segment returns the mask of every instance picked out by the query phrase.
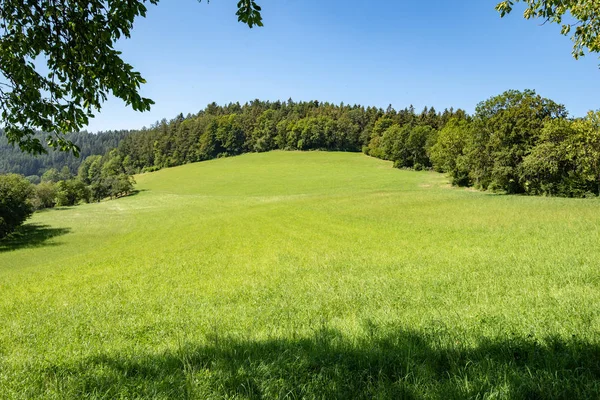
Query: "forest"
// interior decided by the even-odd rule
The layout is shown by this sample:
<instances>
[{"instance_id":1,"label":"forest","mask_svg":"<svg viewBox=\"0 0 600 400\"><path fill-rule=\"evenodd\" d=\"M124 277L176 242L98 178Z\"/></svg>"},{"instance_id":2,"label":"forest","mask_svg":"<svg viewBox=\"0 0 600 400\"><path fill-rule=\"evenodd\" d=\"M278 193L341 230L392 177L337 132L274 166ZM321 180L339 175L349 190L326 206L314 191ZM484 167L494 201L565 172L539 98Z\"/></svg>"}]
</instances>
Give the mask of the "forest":
<instances>
[{"instance_id":1,"label":"forest","mask_svg":"<svg viewBox=\"0 0 600 400\"><path fill-rule=\"evenodd\" d=\"M139 131L120 131L95 134L83 133L73 134L72 139L81 149L81 159L54 151L35 159L5 145L1 148L2 160L0 172L15 172L30 177L35 183L48 169L66 166L73 175L77 172L86 156L112 154L120 160L124 172L132 174L251 152L264 152L274 150L310 150L363 152L370 156L392 161L395 167L419 170L431 169L448 174L453 184L502 193L575 197L599 196L600 192L600 112L590 112L585 118L570 118L565 107L530 90L511 90L479 103L473 115L468 115L464 110L451 108L439 111L430 106L418 112L411 106L397 111L390 105L387 109L313 101L304 102L255 100L244 104L232 103L222 106L212 103L197 114L179 115L169 121L165 119Z\"/></svg>"},{"instance_id":2,"label":"forest","mask_svg":"<svg viewBox=\"0 0 600 400\"><path fill-rule=\"evenodd\" d=\"M178 116L170 121L164 120L147 129L130 133L119 143L118 150L126 167L136 172L143 172L221 157L232 156L248 152L263 152L277 149L288 150L361 151L370 156L392 161L395 167L419 170L431 169L448 174L453 184L504 193L574 197L598 196L600 192L600 112L590 112L585 118L570 118L565 107L530 90L511 90L479 103L473 116L460 109L446 109L440 112L429 106L418 112L411 106L397 111L391 105L385 110L375 107L314 102L265 102L257 100L242 105L235 103L222 106L212 103L196 115Z\"/></svg>"},{"instance_id":3,"label":"forest","mask_svg":"<svg viewBox=\"0 0 600 400\"><path fill-rule=\"evenodd\" d=\"M87 157L93 155L102 155L107 153L112 149L117 147L120 142L129 132L124 130L120 131L115 131L99 132L96 134L89 133L85 131L81 132L76 132L66 135L66 139L77 145L80 151L79 157L74 156L71 152L53 151L46 147L46 153L44 154L33 156L20 150L20 149L9 144L4 134L0 129L0 173L17 173L26 176L36 176L40 177L49 169L54 168L60 170L66 166L72 174L76 174L80 164ZM42 142L47 135L39 132L34 137Z\"/></svg>"}]
</instances>

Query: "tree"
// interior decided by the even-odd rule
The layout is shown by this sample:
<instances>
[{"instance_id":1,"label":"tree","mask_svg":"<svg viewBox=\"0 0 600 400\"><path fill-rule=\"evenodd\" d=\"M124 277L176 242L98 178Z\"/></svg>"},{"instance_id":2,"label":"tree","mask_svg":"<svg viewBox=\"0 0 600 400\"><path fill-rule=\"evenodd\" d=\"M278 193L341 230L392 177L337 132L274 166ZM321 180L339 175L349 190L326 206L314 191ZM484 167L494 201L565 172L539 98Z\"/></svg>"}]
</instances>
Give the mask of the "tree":
<instances>
[{"instance_id":1,"label":"tree","mask_svg":"<svg viewBox=\"0 0 600 400\"><path fill-rule=\"evenodd\" d=\"M50 169L49 169L43 174L41 178L41 182L50 182L55 183L61 180L61 174L57 169L53 168L52 168Z\"/></svg>"},{"instance_id":2,"label":"tree","mask_svg":"<svg viewBox=\"0 0 600 400\"><path fill-rule=\"evenodd\" d=\"M600 3L596 0L505 0L496 5L496 10L500 13L502 17L512 12L515 3L522 2L527 5L523 16L527 19L540 18L545 20L545 22L555 23L562 26L561 33L566 36L573 32L571 38L574 43L572 54L577 59L585 55L586 50L596 53L600 52ZM564 21L569 18L575 19L573 23L566 22Z\"/></svg>"},{"instance_id":3,"label":"tree","mask_svg":"<svg viewBox=\"0 0 600 400\"><path fill-rule=\"evenodd\" d=\"M568 117L564 106L542 97L531 90L519 91L511 90L482 102L477 106L470 137L468 141L466 153L469 160L470 177L473 183L479 188L505 191L509 193L521 193L525 191L523 183L520 178L518 169L524 158L536 144L545 123L552 119Z\"/></svg>"},{"instance_id":4,"label":"tree","mask_svg":"<svg viewBox=\"0 0 600 400\"><path fill-rule=\"evenodd\" d=\"M387 129L391 127L394 123L393 119L386 115L376 121L372 130L370 139L368 147L364 149L366 154L376 157L381 158L385 158L385 150L381 146L381 141L384 134Z\"/></svg>"},{"instance_id":5,"label":"tree","mask_svg":"<svg viewBox=\"0 0 600 400\"><path fill-rule=\"evenodd\" d=\"M585 183L586 189L586 194L591 193L596 196L600 195L600 111L595 112L589 112L586 118L574 122L573 127L577 133L575 137L578 144L571 147L575 149L575 157L577 160L577 173Z\"/></svg>"},{"instance_id":6,"label":"tree","mask_svg":"<svg viewBox=\"0 0 600 400\"><path fill-rule=\"evenodd\" d=\"M411 126L407 124L402 126L397 124L393 124L383 132L379 142L379 151L374 154L380 153L380 157L394 162L394 167L405 167L408 157L406 145L406 142L411 132Z\"/></svg>"},{"instance_id":7,"label":"tree","mask_svg":"<svg viewBox=\"0 0 600 400\"><path fill-rule=\"evenodd\" d=\"M94 155L86 158L81 164L78 170L78 179L85 183L86 185L90 185L95 182L99 180L101 172L101 162L102 156L98 155Z\"/></svg>"},{"instance_id":8,"label":"tree","mask_svg":"<svg viewBox=\"0 0 600 400\"><path fill-rule=\"evenodd\" d=\"M86 187L84 183L77 179L72 179L65 181L61 181L56 184L56 206L70 206L77 205L81 201L89 202L90 196L90 190Z\"/></svg>"},{"instance_id":9,"label":"tree","mask_svg":"<svg viewBox=\"0 0 600 400\"><path fill-rule=\"evenodd\" d=\"M598 196L600 192L600 112L590 112L586 118L573 121L561 119L551 121L545 125L537 145L524 160L521 169L522 178L526 185L527 193L537 195L554 195L572 197Z\"/></svg>"},{"instance_id":10,"label":"tree","mask_svg":"<svg viewBox=\"0 0 600 400\"><path fill-rule=\"evenodd\" d=\"M431 163L427 153L431 142L435 137L437 133L435 129L428 125L421 125L412 129L410 134L406 141L406 147L409 157L404 166L415 168L414 169L419 170L431 167Z\"/></svg>"},{"instance_id":11,"label":"tree","mask_svg":"<svg viewBox=\"0 0 600 400\"><path fill-rule=\"evenodd\" d=\"M275 139L277 132L278 115L275 110L269 109L262 113L259 117L257 121L256 127L252 133L249 146L252 151L261 152L271 150L275 148Z\"/></svg>"},{"instance_id":12,"label":"tree","mask_svg":"<svg viewBox=\"0 0 600 400\"><path fill-rule=\"evenodd\" d=\"M33 206L30 200L33 192L33 185L22 176L14 174L0 175L0 239L11 233L27 219L33 212Z\"/></svg>"},{"instance_id":13,"label":"tree","mask_svg":"<svg viewBox=\"0 0 600 400\"><path fill-rule=\"evenodd\" d=\"M120 99L137 111L148 111L153 101L140 95L139 87L146 82L134 68L122 60L121 53L114 48L115 42L122 37L129 38L134 21L138 16L145 17L148 4L157 4L159 0L87 0L0 0L0 115L5 127L5 133L10 143L29 153L38 154L47 152L41 140L35 136L35 129L50 133L44 139L50 147L78 154L79 148L71 141L65 138L64 134L77 131L88 123L96 111L100 110L109 93ZM261 8L252 0L239 0L237 18L251 28L255 25L262 26Z\"/></svg>"},{"instance_id":14,"label":"tree","mask_svg":"<svg viewBox=\"0 0 600 400\"><path fill-rule=\"evenodd\" d=\"M50 208L54 207L56 203L56 195L57 193L55 184L51 182L43 182L35 186L34 198L33 202L35 209L39 209Z\"/></svg>"},{"instance_id":15,"label":"tree","mask_svg":"<svg viewBox=\"0 0 600 400\"><path fill-rule=\"evenodd\" d=\"M448 122L444 128L439 132L436 143L429 149L429 156L433 164L435 170L439 172L445 172L449 174L454 185L465 186L470 185L469 173L465 153L466 142L470 135L468 131L470 128L468 121L464 119L452 118Z\"/></svg>"}]
</instances>

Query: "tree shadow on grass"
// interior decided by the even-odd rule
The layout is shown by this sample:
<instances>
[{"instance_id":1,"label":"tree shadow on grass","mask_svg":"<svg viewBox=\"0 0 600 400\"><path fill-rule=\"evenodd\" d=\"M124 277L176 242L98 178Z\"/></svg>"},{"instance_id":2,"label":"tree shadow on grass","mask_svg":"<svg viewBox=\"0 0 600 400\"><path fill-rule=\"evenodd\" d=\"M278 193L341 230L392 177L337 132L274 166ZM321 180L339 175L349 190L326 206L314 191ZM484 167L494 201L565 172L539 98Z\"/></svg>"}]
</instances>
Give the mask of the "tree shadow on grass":
<instances>
[{"instance_id":1,"label":"tree shadow on grass","mask_svg":"<svg viewBox=\"0 0 600 400\"><path fill-rule=\"evenodd\" d=\"M417 332L402 331L375 339L349 339L332 330L324 329L313 337L301 339L278 339L255 341L215 338L212 345L196 346L192 344L182 345L177 351L154 354L104 355L93 357L67 368L51 367L40 374L41 379L62 382L60 392L67 397L136 398L310 398L335 399L380 398L403 399L432 398L445 399L483 398L548 399L600 398L600 348L584 341L550 338L540 341L531 338L496 341L483 341L475 347L467 347L453 341L442 343L438 337Z\"/></svg>"},{"instance_id":2,"label":"tree shadow on grass","mask_svg":"<svg viewBox=\"0 0 600 400\"><path fill-rule=\"evenodd\" d=\"M75 206L58 206L54 207L48 208L34 211L37 213L47 213L52 212L67 211L71 210L75 208Z\"/></svg>"},{"instance_id":3,"label":"tree shadow on grass","mask_svg":"<svg viewBox=\"0 0 600 400\"><path fill-rule=\"evenodd\" d=\"M134 189L133 191L126 196L123 197L131 197L136 196L144 192L146 192L149 190L147 189Z\"/></svg>"},{"instance_id":4,"label":"tree shadow on grass","mask_svg":"<svg viewBox=\"0 0 600 400\"><path fill-rule=\"evenodd\" d=\"M31 248L45 246L55 246L59 244L53 242L49 242L49 240L66 234L70 232L70 228L53 228L47 225L37 224L27 224L20 227L14 232L6 238L0 240L0 253L26 248Z\"/></svg>"}]
</instances>

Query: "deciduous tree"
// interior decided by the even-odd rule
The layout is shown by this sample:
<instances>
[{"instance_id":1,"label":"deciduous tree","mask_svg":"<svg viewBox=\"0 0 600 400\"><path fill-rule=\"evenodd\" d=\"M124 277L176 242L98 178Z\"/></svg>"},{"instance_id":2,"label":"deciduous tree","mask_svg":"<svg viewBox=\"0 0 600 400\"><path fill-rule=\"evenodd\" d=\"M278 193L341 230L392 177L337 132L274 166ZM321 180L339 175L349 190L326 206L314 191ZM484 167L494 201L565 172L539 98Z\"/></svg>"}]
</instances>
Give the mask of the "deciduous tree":
<instances>
[{"instance_id":1,"label":"deciduous tree","mask_svg":"<svg viewBox=\"0 0 600 400\"><path fill-rule=\"evenodd\" d=\"M497 3L496 10L499 11L502 17L512 12L515 4L520 2L525 3L526 7L524 14L524 18L529 19L541 19L547 22L558 24L562 26L561 33L566 36L571 35L571 38L574 43L572 54L577 59L585 55L586 50L590 52L596 53L600 52L600 2L596 0L508 0Z\"/></svg>"},{"instance_id":2,"label":"deciduous tree","mask_svg":"<svg viewBox=\"0 0 600 400\"><path fill-rule=\"evenodd\" d=\"M87 124L110 94L120 99L137 111L149 110L154 101L139 95L139 87L146 82L138 72L121 58L121 53L113 47L118 39L130 37L134 21L138 17L146 17L147 4L157 4L159 0L0 0L0 113L8 140L25 151L36 154L47 152L41 140L35 136L35 129L50 133L44 138L49 146L77 154L80 150L74 143L64 137L65 133L77 131ZM239 0L238 5L238 20L250 26L262 26L261 8L252 0Z\"/></svg>"},{"instance_id":3,"label":"deciduous tree","mask_svg":"<svg viewBox=\"0 0 600 400\"><path fill-rule=\"evenodd\" d=\"M33 185L22 176L14 174L0 175L0 239L11 233L29 217L32 215L34 209L31 200L33 189Z\"/></svg>"}]
</instances>

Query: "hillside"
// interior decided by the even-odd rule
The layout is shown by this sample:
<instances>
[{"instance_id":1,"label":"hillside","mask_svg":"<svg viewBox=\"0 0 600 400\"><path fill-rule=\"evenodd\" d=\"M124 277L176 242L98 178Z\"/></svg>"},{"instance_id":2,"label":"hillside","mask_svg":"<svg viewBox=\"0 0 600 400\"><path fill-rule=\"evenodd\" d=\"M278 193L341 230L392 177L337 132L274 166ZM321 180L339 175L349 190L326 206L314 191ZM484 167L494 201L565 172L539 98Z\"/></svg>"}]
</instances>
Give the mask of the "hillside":
<instances>
[{"instance_id":1,"label":"hillside","mask_svg":"<svg viewBox=\"0 0 600 400\"><path fill-rule=\"evenodd\" d=\"M393 169L391 163L356 153L272 152L213 160L136 176L138 194L121 199L36 213L23 230L23 237L0 243L0 393L8 398L190 398L255 397L322 398L424 397L437 398L484 397L599 397L600 342L600 246L600 201L592 200L495 195L450 187L443 174Z\"/></svg>"}]
</instances>

